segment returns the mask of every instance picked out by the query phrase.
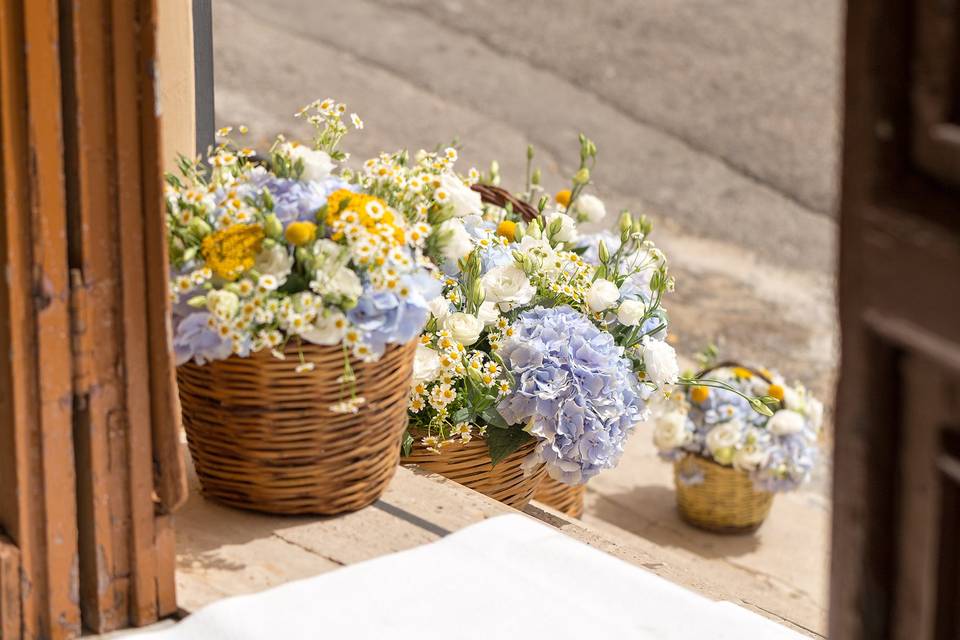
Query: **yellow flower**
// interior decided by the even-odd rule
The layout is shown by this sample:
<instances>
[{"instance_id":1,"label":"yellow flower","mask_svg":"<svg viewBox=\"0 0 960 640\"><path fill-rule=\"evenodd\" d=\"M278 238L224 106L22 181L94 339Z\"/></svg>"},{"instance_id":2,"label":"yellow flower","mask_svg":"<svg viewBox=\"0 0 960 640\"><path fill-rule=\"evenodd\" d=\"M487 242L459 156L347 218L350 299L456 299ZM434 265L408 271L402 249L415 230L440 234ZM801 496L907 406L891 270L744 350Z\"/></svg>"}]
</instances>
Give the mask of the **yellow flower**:
<instances>
[{"instance_id":1,"label":"yellow flower","mask_svg":"<svg viewBox=\"0 0 960 640\"><path fill-rule=\"evenodd\" d=\"M768 395L775 398L780 401L784 401L784 390L782 386L777 384L772 384L768 387L767 394Z\"/></svg>"},{"instance_id":2,"label":"yellow flower","mask_svg":"<svg viewBox=\"0 0 960 640\"><path fill-rule=\"evenodd\" d=\"M744 379L750 379L753 377L753 373L749 370L743 367L734 367L732 370L734 375L739 378Z\"/></svg>"},{"instance_id":3,"label":"yellow flower","mask_svg":"<svg viewBox=\"0 0 960 640\"><path fill-rule=\"evenodd\" d=\"M296 246L304 246L312 242L316 239L317 225L311 222L303 221L291 223L286 229L285 234L287 241Z\"/></svg>"},{"instance_id":4,"label":"yellow flower","mask_svg":"<svg viewBox=\"0 0 960 640\"><path fill-rule=\"evenodd\" d=\"M571 191L567 189L556 192L554 199L557 203L566 208L569 204L571 195Z\"/></svg>"},{"instance_id":5,"label":"yellow flower","mask_svg":"<svg viewBox=\"0 0 960 640\"><path fill-rule=\"evenodd\" d=\"M705 402L709 398L710 392L709 388L704 386L695 386L691 388L690 396L692 401L698 404Z\"/></svg>"},{"instance_id":6,"label":"yellow flower","mask_svg":"<svg viewBox=\"0 0 960 640\"><path fill-rule=\"evenodd\" d=\"M516 232L516 222L505 220L500 222L497 228L497 234L511 241L514 241Z\"/></svg>"},{"instance_id":7,"label":"yellow flower","mask_svg":"<svg viewBox=\"0 0 960 640\"><path fill-rule=\"evenodd\" d=\"M217 275L226 280L232 281L245 271L253 267L256 255L260 250L264 235L262 226L255 224L235 224L212 233L202 240L201 251L207 266Z\"/></svg>"}]
</instances>

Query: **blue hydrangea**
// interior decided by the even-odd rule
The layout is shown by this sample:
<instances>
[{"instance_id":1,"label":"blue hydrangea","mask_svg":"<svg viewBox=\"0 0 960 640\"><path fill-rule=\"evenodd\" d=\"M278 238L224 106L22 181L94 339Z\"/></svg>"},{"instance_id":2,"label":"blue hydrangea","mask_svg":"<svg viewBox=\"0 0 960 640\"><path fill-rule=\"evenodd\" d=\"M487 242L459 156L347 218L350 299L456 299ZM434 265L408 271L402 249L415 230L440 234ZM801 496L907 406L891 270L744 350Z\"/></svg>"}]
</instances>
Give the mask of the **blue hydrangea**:
<instances>
[{"instance_id":1,"label":"blue hydrangea","mask_svg":"<svg viewBox=\"0 0 960 640\"><path fill-rule=\"evenodd\" d=\"M209 361L224 359L232 353L232 345L230 340L222 338L215 330L210 327L210 314L205 311L195 311L182 318L177 324L173 342L176 363L178 366L192 359L198 364L202 365Z\"/></svg>"},{"instance_id":2,"label":"blue hydrangea","mask_svg":"<svg viewBox=\"0 0 960 640\"><path fill-rule=\"evenodd\" d=\"M539 307L521 314L514 325L515 335L504 345L502 356L515 380L515 389L500 402L498 409L509 424L528 423L527 431L540 440L530 463L545 463L551 477L568 484L581 484L602 470L615 467L623 452L625 442L635 425L647 417L645 388L640 385L630 363L610 334L599 330L588 318L568 306L550 308Z\"/></svg>"},{"instance_id":3,"label":"blue hydrangea","mask_svg":"<svg viewBox=\"0 0 960 640\"><path fill-rule=\"evenodd\" d=\"M403 344L410 341L421 332L429 316L428 301L442 293L442 284L427 274L401 276L400 285L409 288L409 293L405 298L389 291L377 290L368 285L364 285L364 290L357 303L347 314L348 318L363 334L363 341L370 346L373 354L377 356L382 355L387 344Z\"/></svg>"}]
</instances>

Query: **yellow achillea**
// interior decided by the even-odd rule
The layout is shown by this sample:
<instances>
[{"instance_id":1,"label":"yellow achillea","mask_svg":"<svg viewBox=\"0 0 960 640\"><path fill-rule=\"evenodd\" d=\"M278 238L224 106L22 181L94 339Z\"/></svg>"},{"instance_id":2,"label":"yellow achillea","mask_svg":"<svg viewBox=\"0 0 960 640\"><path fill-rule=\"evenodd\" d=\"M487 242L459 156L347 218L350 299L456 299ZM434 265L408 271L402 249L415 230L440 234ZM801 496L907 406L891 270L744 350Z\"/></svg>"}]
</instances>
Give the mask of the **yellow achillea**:
<instances>
[{"instance_id":1,"label":"yellow achillea","mask_svg":"<svg viewBox=\"0 0 960 640\"><path fill-rule=\"evenodd\" d=\"M710 391L708 387L702 386L695 386L691 388L690 396L692 401L699 404L705 402L709 397Z\"/></svg>"},{"instance_id":2,"label":"yellow achillea","mask_svg":"<svg viewBox=\"0 0 960 640\"><path fill-rule=\"evenodd\" d=\"M568 207L571 195L571 191L566 189L559 191L555 194L555 201L563 207Z\"/></svg>"},{"instance_id":3,"label":"yellow achillea","mask_svg":"<svg viewBox=\"0 0 960 640\"><path fill-rule=\"evenodd\" d=\"M398 220L394 213L382 199L367 194L355 193L345 189L340 189L330 194L327 201L326 224L333 232L331 238L336 241L343 238L345 226L357 225L363 228L371 235L376 236L390 245L401 245L407 240L402 220Z\"/></svg>"},{"instance_id":4,"label":"yellow achillea","mask_svg":"<svg viewBox=\"0 0 960 640\"><path fill-rule=\"evenodd\" d=\"M233 281L243 272L253 267L256 255L260 251L261 245L265 235L262 226L258 224L235 224L212 233L203 239L201 249L206 265L217 275L226 280Z\"/></svg>"},{"instance_id":5,"label":"yellow achillea","mask_svg":"<svg viewBox=\"0 0 960 640\"><path fill-rule=\"evenodd\" d=\"M768 395L775 398L780 401L783 401L785 396L784 390L782 386L777 384L772 384L768 387L767 394Z\"/></svg>"},{"instance_id":6,"label":"yellow achillea","mask_svg":"<svg viewBox=\"0 0 960 640\"><path fill-rule=\"evenodd\" d=\"M497 228L497 234L511 241L511 242L515 240L516 230L516 222L505 220L500 222Z\"/></svg>"},{"instance_id":7,"label":"yellow achillea","mask_svg":"<svg viewBox=\"0 0 960 640\"><path fill-rule=\"evenodd\" d=\"M732 370L734 375L739 378L744 379L750 379L753 377L753 373L749 370L743 367L734 367Z\"/></svg>"}]
</instances>

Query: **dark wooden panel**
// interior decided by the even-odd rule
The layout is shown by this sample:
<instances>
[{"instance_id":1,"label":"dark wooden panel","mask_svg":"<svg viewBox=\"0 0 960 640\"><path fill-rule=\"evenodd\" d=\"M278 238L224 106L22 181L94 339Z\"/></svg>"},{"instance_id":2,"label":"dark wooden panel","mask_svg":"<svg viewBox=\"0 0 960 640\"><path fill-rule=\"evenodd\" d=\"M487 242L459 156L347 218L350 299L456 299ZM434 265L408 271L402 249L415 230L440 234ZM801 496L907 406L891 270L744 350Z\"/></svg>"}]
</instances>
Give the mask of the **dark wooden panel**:
<instances>
[{"instance_id":1,"label":"dark wooden panel","mask_svg":"<svg viewBox=\"0 0 960 640\"><path fill-rule=\"evenodd\" d=\"M21 630L20 591L20 556L19 551L8 538L0 533L0 639L15 638L19 637Z\"/></svg>"}]
</instances>

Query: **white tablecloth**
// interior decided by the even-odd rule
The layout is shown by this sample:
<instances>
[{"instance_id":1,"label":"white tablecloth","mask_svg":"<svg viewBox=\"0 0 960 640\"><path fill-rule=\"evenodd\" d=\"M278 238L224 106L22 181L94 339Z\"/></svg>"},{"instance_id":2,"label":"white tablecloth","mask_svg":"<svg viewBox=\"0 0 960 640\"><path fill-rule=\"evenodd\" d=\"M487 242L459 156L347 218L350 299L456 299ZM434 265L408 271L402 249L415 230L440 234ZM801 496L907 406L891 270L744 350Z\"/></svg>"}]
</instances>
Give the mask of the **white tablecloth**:
<instances>
[{"instance_id":1,"label":"white tablecloth","mask_svg":"<svg viewBox=\"0 0 960 640\"><path fill-rule=\"evenodd\" d=\"M300 640L369 638L374 639L466 639L489 640L497 638L603 640L616 638L689 640L800 640L801 635L731 603L715 602L572 539L558 531L520 515L506 515L478 523L431 544L382 557L256 594L225 599L210 605L168 629L135 635L144 640Z\"/></svg>"}]
</instances>

